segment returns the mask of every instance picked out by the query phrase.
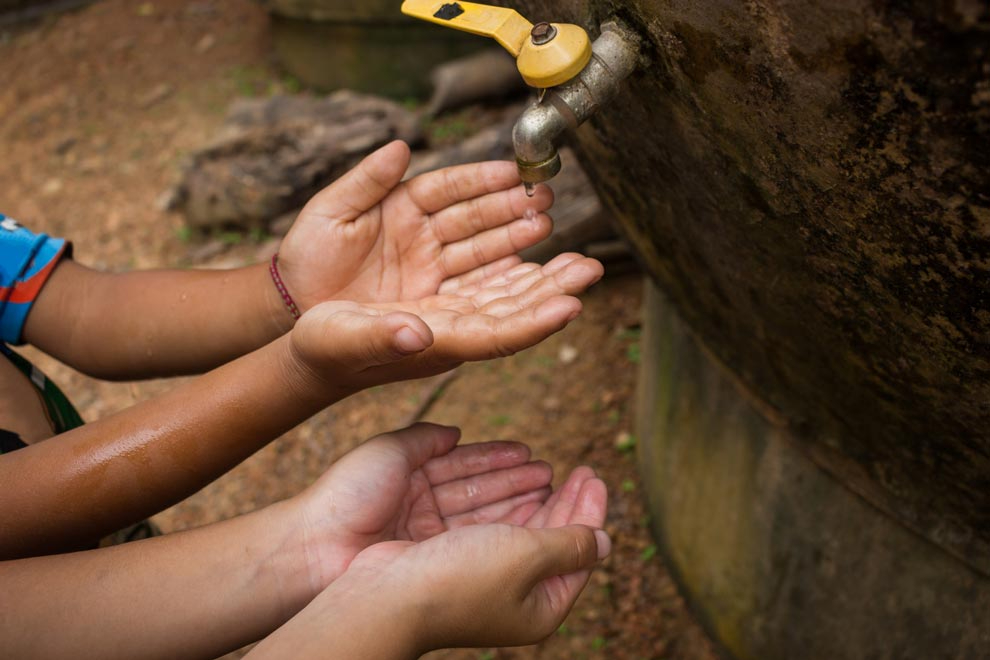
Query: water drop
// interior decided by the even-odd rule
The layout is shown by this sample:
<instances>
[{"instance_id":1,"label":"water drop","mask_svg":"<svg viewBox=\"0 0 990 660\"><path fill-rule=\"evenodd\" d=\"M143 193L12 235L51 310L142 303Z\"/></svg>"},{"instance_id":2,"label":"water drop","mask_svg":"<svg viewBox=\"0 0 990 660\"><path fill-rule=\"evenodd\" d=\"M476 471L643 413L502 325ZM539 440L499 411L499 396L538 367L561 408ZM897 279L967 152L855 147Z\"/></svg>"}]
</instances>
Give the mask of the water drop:
<instances>
[{"instance_id":1,"label":"water drop","mask_svg":"<svg viewBox=\"0 0 990 660\"><path fill-rule=\"evenodd\" d=\"M535 209L531 208L527 208L524 213L524 218L529 221L535 221L538 215L538 213Z\"/></svg>"},{"instance_id":2,"label":"water drop","mask_svg":"<svg viewBox=\"0 0 990 660\"><path fill-rule=\"evenodd\" d=\"M530 182L525 182L524 185L525 190L528 197L533 197L535 194L535 184Z\"/></svg>"}]
</instances>

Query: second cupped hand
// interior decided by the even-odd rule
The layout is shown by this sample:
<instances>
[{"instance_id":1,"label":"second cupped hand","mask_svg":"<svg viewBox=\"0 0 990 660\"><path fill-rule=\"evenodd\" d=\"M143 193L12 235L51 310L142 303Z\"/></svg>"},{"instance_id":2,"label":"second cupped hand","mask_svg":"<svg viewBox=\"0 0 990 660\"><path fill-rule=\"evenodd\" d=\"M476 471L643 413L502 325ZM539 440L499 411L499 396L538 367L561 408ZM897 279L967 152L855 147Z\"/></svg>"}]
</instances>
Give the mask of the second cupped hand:
<instances>
[{"instance_id":1,"label":"second cupped hand","mask_svg":"<svg viewBox=\"0 0 990 660\"><path fill-rule=\"evenodd\" d=\"M339 460L313 485L295 498L303 537L308 540L305 555L312 558L309 573L314 596L342 573L358 553L377 542L397 540L420 542L448 530L470 525L494 522L523 522L533 516L550 496L552 469L546 462L530 460L530 448L518 442L490 442L459 446L459 429L420 422L412 427L374 437Z\"/></svg>"}]
</instances>

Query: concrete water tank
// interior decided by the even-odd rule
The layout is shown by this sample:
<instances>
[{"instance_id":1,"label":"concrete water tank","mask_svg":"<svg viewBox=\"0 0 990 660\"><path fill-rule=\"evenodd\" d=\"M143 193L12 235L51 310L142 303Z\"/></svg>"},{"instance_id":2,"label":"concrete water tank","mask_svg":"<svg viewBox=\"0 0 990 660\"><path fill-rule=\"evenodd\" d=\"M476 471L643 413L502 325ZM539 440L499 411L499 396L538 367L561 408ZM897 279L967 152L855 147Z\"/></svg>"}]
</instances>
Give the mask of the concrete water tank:
<instances>
[{"instance_id":1,"label":"concrete water tank","mask_svg":"<svg viewBox=\"0 0 990 660\"><path fill-rule=\"evenodd\" d=\"M661 544L691 601L710 630L736 658L973 658L990 656L990 11L986 2L959 0L938 3L850 0L523 0L507 3L531 19L578 23L593 32L616 16L644 37L646 64L575 138L581 158L604 200L636 248L653 284L647 311L640 408L641 461Z\"/></svg>"}]
</instances>

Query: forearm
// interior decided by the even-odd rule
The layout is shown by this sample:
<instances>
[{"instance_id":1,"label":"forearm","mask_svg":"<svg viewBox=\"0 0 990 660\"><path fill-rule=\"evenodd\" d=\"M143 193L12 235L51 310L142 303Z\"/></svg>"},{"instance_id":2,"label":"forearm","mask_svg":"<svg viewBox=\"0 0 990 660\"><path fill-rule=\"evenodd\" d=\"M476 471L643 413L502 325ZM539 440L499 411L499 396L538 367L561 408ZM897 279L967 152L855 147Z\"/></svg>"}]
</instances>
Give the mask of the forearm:
<instances>
[{"instance_id":1,"label":"forearm","mask_svg":"<svg viewBox=\"0 0 990 660\"><path fill-rule=\"evenodd\" d=\"M106 379L131 379L202 372L258 348L289 330L294 320L284 306L264 264L231 270L162 270L114 274L95 271L70 260L63 260L51 275L26 320L23 339L82 372Z\"/></svg>"},{"instance_id":2,"label":"forearm","mask_svg":"<svg viewBox=\"0 0 990 660\"><path fill-rule=\"evenodd\" d=\"M209 483L271 440L350 392L314 380L296 366L287 335L263 348L183 384L167 394L46 441L0 457L0 483L4 483L4 506L0 508L0 557L17 557L81 547L104 535L166 508Z\"/></svg>"},{"instance_id":3,"label":"forearm","mask_svg":"<svg viewBox=\"0 0 990 660\"><path fill-rule=\"evenodd\" d=\"M344 576L340 582L332 584L300 612L262 642L247 656L248 660L350 660L370 658L377 660L414 660L427 650L420 645L417 630L420 614L404 595L376 590L372 580L350 585Z\"/></svg>"},{"instance_id":4,"label":"forearm","mask_svg":"<svg viewBox=\"0 0 990 660\"><path fill-rule=\"evenodd\" d=\"M32 658L214 658L266 636L304 606L312 598L303 551L291 529L282 528L292 518L279 510L290 503L281 503L258 512L199 529L105 549L0 563L0 637L6 658Z\"/></svg>"}]
</instances>

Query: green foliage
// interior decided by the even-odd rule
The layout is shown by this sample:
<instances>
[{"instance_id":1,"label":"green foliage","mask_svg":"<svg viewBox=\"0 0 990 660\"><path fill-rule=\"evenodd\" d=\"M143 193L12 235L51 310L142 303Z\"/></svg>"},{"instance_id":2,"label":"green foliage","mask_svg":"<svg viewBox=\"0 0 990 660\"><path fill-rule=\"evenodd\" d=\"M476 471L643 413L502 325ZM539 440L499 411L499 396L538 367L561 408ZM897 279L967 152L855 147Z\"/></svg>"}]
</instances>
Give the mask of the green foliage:
<instances>
[{"instance_id":1,"label":"green foliage","mask_svg":"<svg viewBox=\"0 0 990 660\"><path fill-rule=\"evenodd\" d=\"M304 87L301 81L291 75L285 74L282 79L282 88L286 93L293 94L297 94L302 91Z\"/></svg>"},{"instance_id":2,"label":"green foliage","mask_svg":"<svg viewBox=\"0 0 990 660\"><path fill-rule=\"evenodd\" d=\"M650 545L643 550L640 556L642 561L646 562L652 559L656 556L658 550L656 545Z\"/></svg>"},{"instance_id":3,"label":"green foliage","mask_svg":"<svg viewBox=\"0 0 990 660\"><path fill-rule=\"evenodd\" d=\"M556 364L556 360L549 356L541 355L536 357L536 363L540 366L544 368L553 368Z\"/></svg>"},{"instance_id":4,"label":"green foliage","mask_svg":"<svg viewBox=\"0 0 990 660\"><path fill-rule=\"evenodd\" d=\"M632 343L627 347L626 352L627 359L634 364L639 364L641 360L640 344L637 341L636 343Z\"/></svg>"},{"instance_id":5,"label":"green foliage","mask_svg":"<svg viewBox=\"0 0 990 660\"><path fill-rule=\"evenodd\" d=\"M241 244L244 239L244 235L239 232L233 231L226 231L219 234L218 238L224 245L233 246Z\"/></svg>"},{"instance_id":6,"label":"green foliage","mask_svg":"<svg viewBox=\"0 0 990 660\"><path fill-rule=\"evenodd\" d=\"M497 414L489 417L487 421L489 425L501 427L507 425L512 421L510 416L506 414Z\"/></svg>"},{"instance_id":7,"label":"green foliage","mask_svg":"<svg viewBox=\"0 0 990 660\"><path fill-rule=\"evenodd\" d=\"M615 445L617 450L623 453L628 453L635 449L637 442L636 435L625 433L620 436Z\"/></svg>"},{"instance_id":8,"label":"green foliage","mask_svg":"<svg viewBox=\"0 0 990 660\"><path fill-rule=\"evenodd\" d=\"M259 68L248 66L238 66L231 69L230 74L231 79L238 94L242 96L251 97L259 96L265 91L272 92L271 82L268 75Z\"/></svg>"},{"instance_id":9,"label":"green foliage","mask_svg":"<svg viewBox=\"0 0 990 660\"><path fill-rule=\"evenodd\" d=\"M471 129L467 122L462 119L457 118L453 118L448 120L439 120L433 123L430 127L430 131L431 139L435 141L443 141L448 142L461 140L470 135Z\"/></svg>"},{"instance_id":10,"label":"green foliage","mask_svg":"<svg viewBox=\"0 0 990 660\"><path fill-rule=\"evenodd\" d=\"M255 227L250 230L248 235L251 241L256 244L260 244L267 240L269 236L268 232L263 228L259 227Z\"/></svg>"}]
</instances>

